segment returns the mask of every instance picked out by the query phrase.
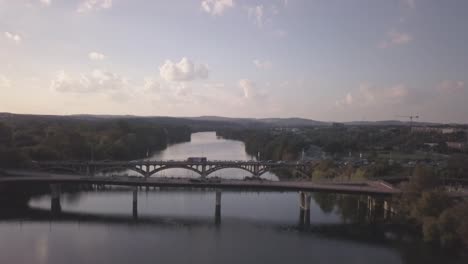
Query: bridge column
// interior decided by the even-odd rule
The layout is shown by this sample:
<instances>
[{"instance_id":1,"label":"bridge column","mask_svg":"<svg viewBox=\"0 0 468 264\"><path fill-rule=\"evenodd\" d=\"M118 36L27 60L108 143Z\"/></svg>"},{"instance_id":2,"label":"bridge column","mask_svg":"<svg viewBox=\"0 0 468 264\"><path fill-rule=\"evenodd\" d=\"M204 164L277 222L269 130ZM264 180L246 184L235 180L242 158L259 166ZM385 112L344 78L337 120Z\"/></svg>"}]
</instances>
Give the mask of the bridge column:
<instances>
[{"instance_id":1,"label":"bridge column","mask_svg":"<svg viewBox=\"0 0 468 264\"><path fill-rule=\"evenodd\" d=\"M215 212L215 224L218 225L221 223L221 191L217 190L219 191L216 191L216 195Z\"/></svg>"},{"instance_id":2,"label":"bridge column","mask_svg":"<svg viewBox=\"0 0 468 264\"><path fill-rule=\"evenodd\" d=\"M60 194L60 185L58 184L52 184L50 185L51 193L51 211L53 215L57 215L57 214L61 213Z\"/></svg>"},{"instance_id":3,"label":"bridge column","mask_svg":"<svg viewBox=\"0 0 468 264\"><path fill-rule=\"evenodd\" d=\"M132 206L133 218L136 219L138 218L138 187L134 187L133 192L133 201Z\"/></svg>"},{"instance_id":4,"label":"bridge column","mask_svg":"<svg viewBox=\"0 0 468 264\"><path fill-rule=\"evenodd\" d=\"M387 200L384 200L383 205L384 215L384 219L387 219L391 217L391 215L390 211L391 211L389 203Z\"/></svg>"},{"instance_id":5,"label":"bridge column","mask_svg":"<svg viewBox=\"0 0 468 264\"><path fill-rule=\"evenodd\" d=\"M377 214L377 203L375 198L371 196L368 196L367 199L368 218L369 221L373 221L376 220Z\"/></svg>"},{"instance_id":6,"label":"bridge column","mask_svg":"<svg viewBox=\"0 0 468 264\"><path fill-rule=\"evenodd\" d=\"M145 180L150 177L150 170L151 172L150 168L150 165L147 164L145 167L145 173L144 178Z\"/></svg>"},{"instance_id":7,"label":"bridge column","mask_svg":"<svg viewBox=\"0 0 468 264\"><path fill-rule=\"evenodd\" d=\"M88 164L87 165L87 172L88 176L94 177L95 175L96 167L92 165Z\"/></svg>"},{"instance_id":8,"label":"bridge column","mask_svg":"<svg viewBox=\"0 0 468 264\"><path fill-rule=\"evenodd\" d=\"M205 179L207 175L206 174L206 164L202 164L201 166L202 170L200 171L202 171L201 176L202 179Z\"/></svg>"},{"instance_id":9,"label":"bridge column","mask_svg":"<svg viewBox=\"0 0 468 264\"><path fill-rule=\"evenodd\" d=\"M300 228L309 227L310 225L310 210L311 194L306 192L301 192L299 193L300 199L300 213L299 226Z\"/></svg>"},{"instance_id":10,"label":"bridge column","mask_svg":"<svg viewBox=\"0 0 468 264\"><path fill-rule=\"evenodd\" d=\"M254 166L253 164L253 176L256 178L260 177L259 173L260 169L260 165L259 164L255 164Z\"/></svg>"}]
</instances>

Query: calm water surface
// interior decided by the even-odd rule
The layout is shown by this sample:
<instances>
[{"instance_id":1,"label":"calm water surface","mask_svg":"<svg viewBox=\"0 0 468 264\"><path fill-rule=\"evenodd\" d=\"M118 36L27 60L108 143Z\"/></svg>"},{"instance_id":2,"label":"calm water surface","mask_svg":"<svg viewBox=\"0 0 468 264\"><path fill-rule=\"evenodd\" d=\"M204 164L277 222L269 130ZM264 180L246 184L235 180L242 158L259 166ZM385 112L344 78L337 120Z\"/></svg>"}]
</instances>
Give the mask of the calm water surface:
<instances>
[{"instance_id":1,"label":"calm water surface","mask_svg":"<svg viewBox=\"0 0 468 264\"><path fill-rule=\"evenodd\" d=\"M380 239L360 235L360 231L354 231L352 237L342 230L348 223L343 211L335 207L320 206L312 200L309 229L302 229L299 224L298 193L248 192L222 192L221 225L215 225L215 192L208 190L162 190L138 191L138 218L134 219L132 211L132 191L125 188L115 188L104 191L91 191L61 195L62 214L59 218L50 216L50 197L46 196L32 199L26 212L0 219L0 263L201 263L359 263L452 263L432 251L418 247L412 247L413 243ZM221 139L217 139L214 133L197 133L192 135L192 142L172 146L151 158L167 160L185 159L189 156L205 156L209 159L228 159L245 160L254 159L247 155L241 142ZM246 172L238 170L224 170L215 176L238 178L245 176ZM174 170L158 176L196 176L184 170ZM277 179L273 174L264 177Z\"/></svg>"}]
</instances>

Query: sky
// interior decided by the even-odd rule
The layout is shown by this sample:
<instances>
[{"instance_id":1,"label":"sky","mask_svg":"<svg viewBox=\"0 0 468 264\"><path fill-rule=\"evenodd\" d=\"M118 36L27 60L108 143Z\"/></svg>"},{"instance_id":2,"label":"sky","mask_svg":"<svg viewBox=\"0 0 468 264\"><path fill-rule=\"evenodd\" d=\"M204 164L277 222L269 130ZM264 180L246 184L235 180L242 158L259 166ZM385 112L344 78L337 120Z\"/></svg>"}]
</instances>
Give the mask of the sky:
<instances>
[{"instance_id":1,"label":"sky","mask_svg":"<svg viewBox=\"0 0 468 264\"><path fill-rule=\"evenodd\" d=\"M0 112L67 115L72 114L120 114L151 116L192 116L211 115L233 117L300 117L326 121L408 120L400 116L419 115L421 121L468 123L468 0L198 0L0 0Z\"/></svg>"}]
</instances>

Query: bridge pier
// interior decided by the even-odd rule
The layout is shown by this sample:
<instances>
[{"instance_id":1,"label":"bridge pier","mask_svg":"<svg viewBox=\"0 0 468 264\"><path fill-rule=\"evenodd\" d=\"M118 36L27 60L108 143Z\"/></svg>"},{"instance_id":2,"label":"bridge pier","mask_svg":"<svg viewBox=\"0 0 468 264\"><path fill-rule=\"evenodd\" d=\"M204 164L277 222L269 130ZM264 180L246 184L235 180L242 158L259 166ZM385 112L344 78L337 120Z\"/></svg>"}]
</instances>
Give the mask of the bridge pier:
<instances>
[{"instance_id":1,"label":"bridge pier","mask_svg":"<svg viewBox=\"0 0 468 264\"><path fill-rule=\"evenodd\" d=\"M58 184L52 184L50 185L51 193L51 211L53 215L56 215L61 213L60 194L60 185Z\"/></svg>"},{"instance_id":2,"label":"bridge pier","mask_svg":"<svg viewBox=\"0 0 468 264\"><path fill-rule=\"evenodd\" d=\"M133 218L136 219L138 218L138 187L135 187L133 190L133 201L132 206Z\"/></svg>"},{"instance_id":3,"label":"bridge pier","mask_svg":"<svg viewBox=\"0 0 468 264\"><path fill-rule=\"evenodd\" d=\"M216 225L220 225L221 221L221 191L217 190L219 191L216 191L216 195L215 210L215 223Z\"/></svg>"},{"instance_id":4,"label":"bridge pier","mask_svg":"<svg viewBox=\"0 0 468 264\"><path fill-rule=\"evenodd\" d=\"M302 228L309 227L310 225L310 208L311 198L311 194L306 192L300 192L299 195L300 208L299 223L299 227Z\"/></svg>"},{"instance_id":5,"label":"bridge pier","mask_svg":"<svg viewBox=\"0 0 468 264\"><path fill-rule=\"evenodd\" d=\"M202 165L201 166L201 177L202 179L206 179L207 176L206 167L208 165L204 164Z\"/></svg>"},{"instance_id":6,"label":"bridge pier","mask_svg":"<svg viewBox=\"0 0 468 264\"><path fill-rule=\"evenodd\" d=\"M375 199L371 196L367 196L367 216L369 220L373 220L373 219L375 215Z\"/></svg>"},{"instance_id":7,"label":"bridge pier","mask_svg":"<svg viewBox=\"0 0 468 264\"><path fill-rule=\"evenodd\" d=\"M259 165L254 165L253 168L253 177L255 178L259 178L260 176L259 170L260 171Z\"/></svg>"}]
</instances>

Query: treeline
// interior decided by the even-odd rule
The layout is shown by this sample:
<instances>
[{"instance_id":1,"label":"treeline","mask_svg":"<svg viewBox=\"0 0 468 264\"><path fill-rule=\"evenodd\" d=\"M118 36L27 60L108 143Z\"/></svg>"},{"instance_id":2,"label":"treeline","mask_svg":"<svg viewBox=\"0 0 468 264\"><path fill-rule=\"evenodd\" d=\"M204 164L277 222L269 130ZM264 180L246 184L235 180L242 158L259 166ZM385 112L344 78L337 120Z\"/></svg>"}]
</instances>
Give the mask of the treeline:
<instances>
[{"instance_id":1,"label":"treeline","mask_svg":"<svg viewBox=\"0 0 468 264\"><path fill-rule=\"evenodd\" d=\"M386 150L397 150L405 152L411 152L417 150L427 150L430 148L424 143L435 143L437 144L431 151L442 153L454 152L447 148L446 141L466 141L466 135L463 131L450 134L443 134L434 132L430 133L411 133L409 127L390 127L365 126L351 127L343 126L341 127L332 127L313 129L304 129L303 135L313 144L322 148L327 152L333 154L340 154L359 151Z\"/></svg>"},{"instance_id":2,"label":"treeline","mask_svg":"<svg viewBox=\"0 0 468 264\"><path fill-rule=\"evenodd\" d=\"M451 197L439 184L440 179L433 169L429 167L417 166L413 172L409 182L402 187L403 192L397 200L397 212L400 220L407 224L412 225L418 228L423 236L423 240L429 243L436 244L446 248L453 248L468 249L468 201Z\"/></svg>"},{"instance_id":3,"label":"treeline","mask_svg":"<svg viewBox=\"0 0 468 264\"><path fill-rule=\"evenodd\" d=\"M78 120L74 119L41 119L24 122L13 119L0 122L0 167L16 167L24 165L33 160L39 161L44 160L128 160L146 157L153 152L164 149L168 144L190 140L191 129L187 126L163 125L135 118L123 119Z\"/></svg>"},{"instance_id":4,"label":"treeline","mask_svg":"<svg viewBox=\"0 0 468 264\"><path fill-rule=\"evenodd\" d=\"M398 163L389 163L388 161L380 159L366 165L353 165L352 163L344 164L340 164L330 159L325 159L314 163L311 176L309 175L311 180L363 180L386 177L411 175L416 168L404 166ZM433 174L439 179L467 179L468 177L466 173L468 170L468 155L462 154L452 154L447 160L445 166L428 166Z\"/></svg>"},{"instance_id":5,"label":"treeline","mask_svg":"<svg viewBox=\"0 0 468 264\"><path fill-rule=\"evenodd\" d=\"M261 159L262 160L295 160L300 158L301 151L309 145L306 142L303 137L290 133L284 133L277 135L270 132L270 130L249 130L226 129L224 130L217 130L217 135L227 139L239 140L244 142L246 152L251 155Z\"/></svg>"},{"instance_id":6,"label":"treeline","mask_svg":"<svg viewBox=\"0 0 468 264\"><path fill-rule=\"evenodd\" d=\"M376 178L386 177L407 175L411 174L411 168L405 168L396 163L390 164L382 160L377 161L367 165L339 164L330 159L327 159L316 162L313 166L311 175L309 175L310 179L314 181L319 180L336 180L340 181L359 180L364 180Z\"/></svg>"}]
</instances>

